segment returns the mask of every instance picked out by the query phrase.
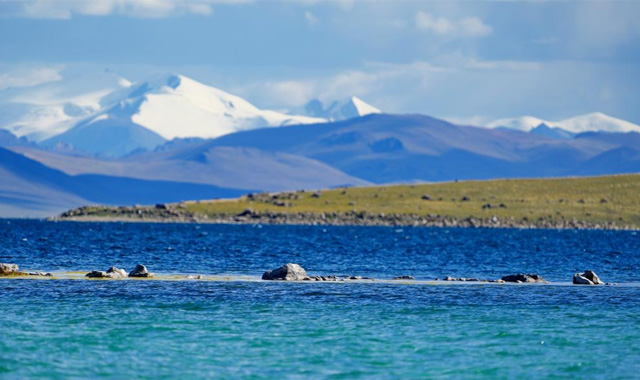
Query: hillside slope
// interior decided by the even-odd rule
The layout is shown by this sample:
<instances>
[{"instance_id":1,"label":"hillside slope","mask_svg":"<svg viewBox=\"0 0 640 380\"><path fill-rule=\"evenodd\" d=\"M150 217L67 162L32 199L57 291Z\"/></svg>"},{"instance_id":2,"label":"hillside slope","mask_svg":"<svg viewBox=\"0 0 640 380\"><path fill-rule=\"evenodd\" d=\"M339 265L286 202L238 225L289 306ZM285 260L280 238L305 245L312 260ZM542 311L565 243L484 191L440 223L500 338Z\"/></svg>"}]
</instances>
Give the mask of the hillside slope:
<instances>
[{"instance_id":1,"label":"hillside slope","mask_svg":"<svg viewBox=\"0 0 640 380\"><path fill-rule=\"evenodd\" d=\"M596 139L581 139L561 140L518 131L489 129L455 125L445 121L421 115L403 115L373 114L363 117L340 122L241 132L220 137L201 148L217 146L249 147L269 151L275 151L301 155L321 161L353 176L376 183L423 181L443 181L459 179L483 179L511 177L544 177L555 176L624 173L628 170L640 172L640 165L632 164L623 171L615 165L607 165L604 173L600 167L594 174L583 166L585 162L605 152L619 147L618 143Z\"/></svg>"},{"instance_id":2,"label":"hillside slope","mask_svg":"<svg viewBox=\"0 0 640 380\"><path fill-rule=\"evenodd\" d=\"M239 223L349 224L376 225L413 225L509 227L586 228L640 228L640 174L583 178L472 181L419 185L385 186L268 194L254 194L236 199L207 202L188 202L173 206L178 213L200 221ZM65 213L64 217L79 220L109 220L115 218L122 220L171 220L171 218L150 208L132 209L127 213L114 213L112 208L89 208Z\"/></svg>"},{"instance_id":3,"label":"hillside slope","mask_svg":"<svg viewBox=\"0 0 640 380\"><path fill-rule=\"evenodd\" d=\"M175 202L188 199L232 197L247 193L246 189L238 190L202 184L186 183L171 181L153 181L102 175L85 175L71 176L4 148L0 148L0 217L43 217L55 215L69 208L93 204L149 204L165 202Z\"/></svg>"}]
</instances>

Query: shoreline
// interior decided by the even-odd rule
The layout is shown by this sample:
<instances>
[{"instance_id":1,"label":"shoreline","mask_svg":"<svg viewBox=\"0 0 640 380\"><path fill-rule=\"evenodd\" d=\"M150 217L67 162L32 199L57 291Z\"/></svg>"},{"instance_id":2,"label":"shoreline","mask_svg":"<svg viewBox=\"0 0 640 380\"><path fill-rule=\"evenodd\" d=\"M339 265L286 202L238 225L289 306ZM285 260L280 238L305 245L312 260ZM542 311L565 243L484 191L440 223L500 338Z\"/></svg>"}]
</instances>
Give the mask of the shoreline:
<instances>
[{"instance_id":1,"label":"shoreline","mask_svg":"<svg viewBox=\"0 0 640 380\"><path fill-rule=\"evenodd\" d=\"M284 225L431 227L547 229L640 230L640 175L547 179L470 181L419 185L390 185L382 186L253 193L231 199L196 200L157 204L123 206L94 204L67 211L49 220L91 221L196 223Z\"/></svg>"},{"instance_id":2,"label":"shoreline","mask_svg":"<svg viewBox=\"0 0 640 380\"><path fill-rule=\"evenodd\" d=\"M263 280L260 276L242 275L204 275L198 274L156 273L154 277L142 278L89 278L85 276L88 271L63 271L59 272L53 271L50 276L24 275L0 275L0 281L5 280L66 281L95 281L99 282L108 281L144 281L179 282L239 282L273 284L340 284L344 285L349 284L411 285L452 286L485 286L489 285L498 286L562 286L575 287L576 285L568 281L555 282L551 281L532 283L499 282L486 280L470 281L450 281L435 279L396 279L390 278L346 279L334 281L311 281L299 280L273 281ZM640 282L614 282L603 286L640 287ZM202 276L196 279L195 276Z\"/></svg>"},{"instance_id":3,"label":"shoreline","mask_svg":"<svg viewBox=\"0 0 640 380\"><path fill-rule=\"evenodd\" d=\"M372 227L423 227L446 228L479 228L512 229L578 230L603 230L626 231L640 231L640 228L627 225L618 225L614 222L597 223L580 220L564 220L542 219L531 221L518 221L513 218L478 218L474 217L460 218L441 216L428 216L424 217L416 215L394 214L384 216L370 215L359 213L345 213L341 215L332 215L328 218L325 214L305 213L288 214L284 213L245 213L235 215L220 215L212 217L197 214L174 216L159 215L153 216L126 213L116 216L80 215L51 217L44 220L52 222L92 222L147 223L211 224L238 225L290 225L313 226L349 226Z\"/></svg>"}]
</instances>

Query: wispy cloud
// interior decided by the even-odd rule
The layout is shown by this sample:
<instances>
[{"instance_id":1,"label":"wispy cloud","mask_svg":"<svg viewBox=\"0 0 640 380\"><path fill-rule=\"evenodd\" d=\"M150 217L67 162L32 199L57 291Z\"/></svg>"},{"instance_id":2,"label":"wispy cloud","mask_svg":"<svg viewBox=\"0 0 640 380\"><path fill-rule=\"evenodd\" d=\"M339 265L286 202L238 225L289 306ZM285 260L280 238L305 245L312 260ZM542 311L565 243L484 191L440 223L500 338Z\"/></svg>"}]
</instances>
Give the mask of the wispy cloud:
<instances>
[{"instance_id":1,"label":"wispy cloud","mask_svg":"<svg viewBox=\"0 0 640 380\"><path fill-rule=\"evenodd\" d=\"M453 20L449 18L438 16L422 11L418 11L415 16L415 24L418 29L430 32L437 35L446 36L471 37L485 37L491 34L493 31L492 27L486 24L479 17L467 17L457 20Z\"/></svg>"},{"instance_id":2,"label":"wispy cloud","mask_svg":"<svg viewBox=\"0 0 640 380\"><path fill-rule=\"evenodd\" d=\"M305 14L305 19L309 25L309 26L314 27L319 23L319 19L312 13L308 11Z\"/></svg>"},{"instance_id":3,"label":"wispy cloud","mask_svg":"<svg viewBox=\"0 0 640 380\"><path fill-rule=\"evenodd\" d=\"M6 65L0 65L0 90L10 87L21 87L32 86L44 83L57 81L63 79L60 73L64 67L63 65L48 66L30 65L22 65L18 66L12 65L8 67L2 67Z\"/></svg>"},{"instance_id":4,"label":"wispy cloud","mask_svg":"<svg viewBox=\"0 0 640 380\"><path fill-rule=\"evenodd\" d=\"M48 19L69 19L75 15L105 16L115 14L129 17L146 18L161 18L187 14L195 14L207 16L213 14L213 5L221 3L243 3L250 2L250 0L85 0L18 0L0 0L0 5L4 5L4 17L18 17Z\"/></svg>"},{"instance_id":5,"label":"wispy cloud","mask_svg":"<svg viewBox=\"0 0 640 380\"><path fill-rule=\"evenodd\" d=\"M456 121L467 124L480 124L484 121L503 117L530 114L550 119L567 117L571 115L599 111L624 116L633 120L633 113L626 109L622 98L639 92L634 86L622 78L637 78L637 71L630 67L624 73L612 74L609 65L570 61L549 63L504 60L494 61L475 58L452 56L437 62L417 61L405 63L392 63L370 62L356 70L347 70L323 76L292 78L281 81L256 81L238 86L230 86L230 90L254 102L261 107L294 109L312 99L319 99L325 102L357 96L386 112L398 113L415 112L439 116L457 117Z\"/></svg>"}]
</instances>

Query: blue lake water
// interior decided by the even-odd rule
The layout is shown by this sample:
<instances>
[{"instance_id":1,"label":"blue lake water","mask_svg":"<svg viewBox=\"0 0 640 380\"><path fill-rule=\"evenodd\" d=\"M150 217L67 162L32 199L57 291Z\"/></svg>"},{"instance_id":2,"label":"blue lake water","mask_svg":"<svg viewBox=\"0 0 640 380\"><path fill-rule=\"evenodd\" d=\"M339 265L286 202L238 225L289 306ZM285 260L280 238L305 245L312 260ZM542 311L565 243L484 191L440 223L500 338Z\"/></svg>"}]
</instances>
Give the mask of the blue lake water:
<instances>
[{"instance_id":1,"label":"blue lake water","mask_svg":"<svg viewBox=\"0 0 640 380\"><path fill-rule=\"evenodd\" d=\"M59 223L7 220L0 221L0 262L19 263L23 269L58 271L105 269L113 265L130 269L140 261L156 273L258 276L289 261L301 264L311 274L360 275L386 279L405 274L427 280L445 276L493 278L520 272L537 272L557 285L420 285L380 283L320 283L169 281L0 280L0 379L48 378L337 378L505 378L524 375L566 378L638 378L640 371L640 237L636 232L284 226L245 226L170 224ZM593 268L603 279L619 286L584 287L569 285L573 273Z\"/></svg>"}]
</instances>

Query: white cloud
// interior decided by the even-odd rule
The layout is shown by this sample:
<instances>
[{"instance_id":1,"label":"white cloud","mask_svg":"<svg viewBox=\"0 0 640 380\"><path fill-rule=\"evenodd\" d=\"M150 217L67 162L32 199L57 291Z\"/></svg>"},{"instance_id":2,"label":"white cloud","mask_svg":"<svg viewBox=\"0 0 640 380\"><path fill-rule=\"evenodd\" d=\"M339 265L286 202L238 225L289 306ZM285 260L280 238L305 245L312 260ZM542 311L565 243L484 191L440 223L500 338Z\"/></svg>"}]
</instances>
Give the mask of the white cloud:
<instances>
[{"instance_id":1,"label":"white cloud","mask_svg":"<svg viewBox=\"0 0 640 380\"><path fill-rule=\"evenodd\" d=\"M482 20L476 17L469 17L463 19L459 21L459 29L462 34L467 36L474 37L484 37L489 35L492 33L492 29L489 25L484 24Z\"/></svg>"},{"instance_id":2,"label":"white cloud","mask_svg":"<svg viewBox=\"0 0 640 380\"><path fill-rule=\"evenodd\" d=\"M624 98L631 98L640 91L626 78L637 78L640 74L636 68L615 66L616 70L605 64L594 64L570 61L538 62L516 61L487 61L461 56L451 56L433 63L421 61L405 63L368 63L357 70L348 70L322 76L293 78L282 81L254 82L230 89L232 93L237 93L263 108L294 109L314 98L326 102L357 96L386 112L397 113L421 113L450 119L460 123L475 125L498 118L530 114L547 119L559 119L578 114L600 111L632 120L637 113L626 106Z\"/></svg>"},{"instance_id":3,"label":"white cloud","mask_svg":"<svg viewBox=\"0 0 640 380\"><path fill-rule=\"evenodd\" d=\"M418 11L416 15L416 25L419 29L426 30L433 32L440 35L444 35L449 34L455 31L456 27L449 19L442 17L436 17L428 13L422 11Z\"/></svg>"},{"instance_id":4,"label":"white cloud","mask_svg":"<svg viewBox=\"0 0 640 380\"><path fill-rule=\"evenodd\" d=\"M453 20L441 16L437 17L429 13L422 11L418 11L415 16L415 24L418 29L430 32L438 35L445 36L478 37L485 37L491 34L493 30L490 26L485 24L480 18L474 17L469 17L458 20Z\"/></svg>"},{"instance_id":5,"label":"white cloud","mask_svg":"<svg viewBox=\"0 0 640 380\"><path fill-rule=\"evenodd\" d=\"M605 56L610 55L619 48L636 43L640 37L640 24L638 20L638 13L640 9L640 2L634 1L603 2L593 1L576 6L573 15L568 21L572 28L571 43L567 46L569 50L580 55L588 56L595 53Z\"/></svg>"},{"instance_id":6,"label":"white cloud","mask_svg":"<svg viewBox=\"0 0 640 380\"><path fill-rule=\"evenodd\" d=\"M251 0L85 0L24 0L19 2L11 2L12 8L5 16L13 16L31 18L54 19L68 19L75 15L105 16L115 14L131 17L146 18L160 18L186 14L197 14L207 16L213 14L213 5L220 3L244 3ZM9 0L0 0L6 4Z\"/></svg>"},{"instance_id":7,"label":"white cloud","mask_svg":"<svg viewBox=\"0 0 640 380\"><path fill-rule=\"evenodd\" d=\"M340 10L347 11L351 10L356 2L356 0L290 0L288 1L302 4L306 6L310 6L322 4L328 4L337 6Z\"/></svg>"},{"instance_id":8,"label":"white cloud","mask_svg":"<svg viewBox=\"0 0 640 380\"><path fill-rule=\"evenodd\" d=\"M313 27L317 25L319 23L319 19L312 13L308 11L305 14L305 18L309 26Z\"/></svg>"},{"instance_id":9,"label":"white cloud","mask_svg":"<svg viewBox=\"0 0 640 380\"><path fill-rule=\"evenodd\" d=\"M312 99L319 99L325 102L329 102L354 96L365 98L371 97L380 98L385 92L390 97L385 100L385 106L390 104L391 110L400 107L399 98L394 96L397 90L396 85L400 87L405 86L409 88L426 87L431 77L451 70L419 61L406 64L368 63L363 70L349 70L322 77L295 80L273 81L251 83L233 88L232 92L237 93L254 101L265 107L279 108L283 107L292 108L300 106Z\"/></svg>"},{"instance_id":10,"label":"white cloud","mask_svg":"<svg viewBox=\"0 0 640 380\"><path fill-rule=\"evenodd\" d=\"M62 78L60 73L64 67L61 65L51 67L39 66L22 65L18 67L12 66L4 71L0 65L0 90L10 87L26 87L61 80Z\"/></svg>"}]
</instances>

